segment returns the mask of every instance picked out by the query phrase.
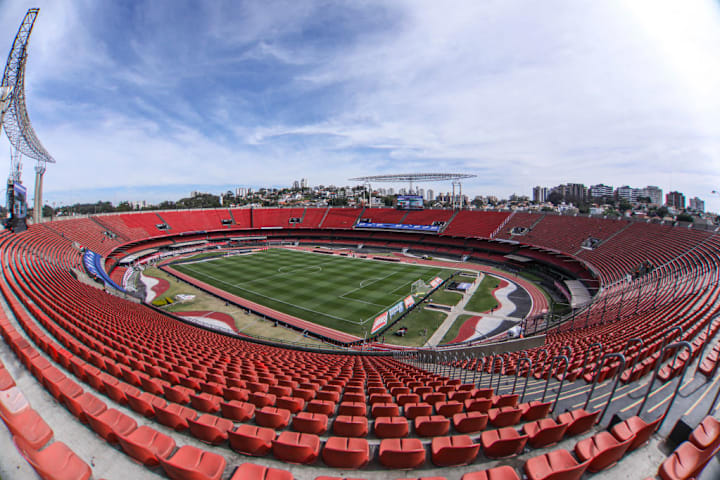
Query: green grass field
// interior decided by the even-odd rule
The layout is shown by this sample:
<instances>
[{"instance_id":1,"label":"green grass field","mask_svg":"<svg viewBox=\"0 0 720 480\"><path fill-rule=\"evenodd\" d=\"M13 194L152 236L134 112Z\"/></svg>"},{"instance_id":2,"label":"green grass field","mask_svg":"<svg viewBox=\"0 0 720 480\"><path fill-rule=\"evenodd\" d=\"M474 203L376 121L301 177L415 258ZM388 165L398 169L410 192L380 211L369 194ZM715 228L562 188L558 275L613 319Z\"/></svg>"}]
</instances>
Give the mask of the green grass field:
<instances>
[{"instance_id":1,"label":"green grass field","mask_svg":"<svg viewBox=\"0 0 720 480\"><path fill-rule=\"evenodd\" d=\"M362 337L372 326L375 317L411 293L411 284L419 279L429 283L432 278L438 276L444 279L450 276L452 270L439 268L344 257L281 249L273 249L253 254L227 257L194 263L173 265L174 269L238 296L288 314L322 325Z\"/></svg>"}]
</instances>

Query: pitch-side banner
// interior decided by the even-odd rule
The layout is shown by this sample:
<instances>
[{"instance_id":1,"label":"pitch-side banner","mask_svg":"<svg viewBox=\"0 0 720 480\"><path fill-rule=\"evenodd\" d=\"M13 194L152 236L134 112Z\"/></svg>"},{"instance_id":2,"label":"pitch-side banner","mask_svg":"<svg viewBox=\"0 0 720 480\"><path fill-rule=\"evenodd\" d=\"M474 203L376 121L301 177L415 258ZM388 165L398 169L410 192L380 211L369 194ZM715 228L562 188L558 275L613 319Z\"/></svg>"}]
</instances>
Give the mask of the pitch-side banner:
<instances>
[{"instance_id":1,"label":"pitch-side banner","mask_svg":"<svg viewBox=\"0 0 720 480\"><path fill-rule=\"evenodd\" d=\"M392 317L398 314L403 312L405 308L403 301L399 302L388 310L389 316Z\"/></svg>"},{"instance_id":2,"label":"pitch-side banner","mask_svg":"<svg viewBox=\"0 0 720 480\"><path fill-rule=\"evenodd\" d=\"M410 295L403 300L406 309L409 309L415 303L412 295Z\"/></svg>"},{"instance_id":3,"label":"pitch-side banner","mask_svg":"<svg viewBox=\"0 0 720 480\"><path fill-rule=\"evenodd\" d=\"M430 286L434 288L441 284L442 283L442 279L440 277L436 277L430 282Z\"/></svg>"},{"instance_id":4,"label":"pitch-side banner","mask_svg":"<svg viewBox=\"0 0 720 480\"><path fill-rule=\"evenodd\" d=\"M388 320L388 311L384 312L375 319L373 326L370 333L373 334L378 331L386 325Z\"/></svg>"}]
</instances>

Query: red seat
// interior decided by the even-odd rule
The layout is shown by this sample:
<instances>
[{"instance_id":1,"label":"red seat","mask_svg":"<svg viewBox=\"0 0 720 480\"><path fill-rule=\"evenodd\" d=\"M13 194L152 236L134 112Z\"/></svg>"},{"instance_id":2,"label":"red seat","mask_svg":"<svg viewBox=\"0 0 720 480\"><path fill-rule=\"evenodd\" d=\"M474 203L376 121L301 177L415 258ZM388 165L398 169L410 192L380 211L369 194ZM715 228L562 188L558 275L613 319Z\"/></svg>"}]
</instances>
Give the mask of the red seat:
<instances>
[{"instance_id":1,"label":"red seat","mask_svg":"<svg viewBox=\"0 0 720 480\"><path fill-rule=\"evenodd\" d=\"M127 435L118 437L119 442L123 450L132 457L147 466L157 466L159 463L158 457L166 457L170 455L174 449L176 444L172 438L157 431L147 426L143 425Z\"/></svg>"},{"instance_id":2,"label":"red seat","mask_svg":"<svg viewBox=\"0 0 720 480\"><path fill-rule=\"evenodd\" d=\"M318 457L320 450L320 441L318 436L311 434L284 431L274 440L272 450L274 456L280 460L293 463L306 464L314 462Z\"/></svg>"},{"instance_id":3,"label":"red seat","mask_svg":"<svg viewBox=\"0 0 720 480\"><path fill-rule=\"evenodd\" d=\"M236 400L220 401L221 412L222 416L231 420L238 422L244 422L250 419L254 414L256 406L250 403Z\"/></svg>"},{"instance_id":4,"label":"red seat","mask_svg":"<svg viewBox=\"0 0 720 480\"><path fill-rule=\"evenodd\" d=\"M716 451L720 446L720 422L712 416L707 416L692 432L689 438L689 441L699 448L705 451Z\"/></svg>"},{"instance_id":5,"label":"red seat","mask_svg":"<svg viewBox=\"0 0 720 480\"><path fill-rule=\"evenodd\" d=\"M74 415L83 423L87 423L87 419L84 413L87 411L94 415L98 415L108 408L106 404L89 392L84 392L82 395L66 401L66 405L68 409Z\"/></svg>"},{"instance_id":6,"label":"red seat","mask_svg":"<svg viewBox=\"0 0 720 480\"><path fill-rule=\"evenodd\" d=\"M453 416L453 423L455 430L461 433L472 433L481 431L486 428L488 420L488 416L487 414L475 411L470 411L472 412L458 413Z\"/></svg>"},{"instance_id":7,"label":"red seat","mask_svg":"<svg viewBox=\"0 0 720 480\"><path fill-rule=\"evenodd\" d=\"M280 429L284 428L288 425L290 418L290 411L273 407L266 406L256 411L255 418L255 422L260 426L276 429Z\"/></svg>"},{"instance_id":8,"label":"red seat","mask_svg":"<svg viewBox=\"0 0 720 480\"><path fill-rule=\"evenodd\" d=\"M475 411L483 413L487 413L492 406L492 400L488 398L477 398L465 400L465 410L469 412L471 411Z\"/></svg>"},{"instance_id":9,"label":"red seat","mask_svg":"<svg viewBox=\"0 0 720 480\"><path fill-rule=\"evenodd\" d=\"M292 413L296 413L300 411L304 408L306 402L303 398L299 397L286 396L278 397L275 403L275 407L288 410Z\"/></svg>"},{"instance_id":10,"label":"red seat","mask_svg":"<svg viewBox=\"0 0 720 480\"><path fill-rule=\"evenodd\" d=\"M519 398L519 394L505 394L503 395L493 395L491 398L494 407L496 408L509 406L512 407L516 407L518 403Z\"/></svg>"},{"instance_id":11,"label":"red seat","mask_svg":"<svg viewBox=\"0 0 720 480\"><path fill-rule=\"evenodd\" d=\"M30 449L37 450L47 444L53 436L53 431L49 426L37 412L27 404L20 411L10 414L6 414L2 416L3 419L8 428L13 435L21 437Z\"/></svg>"},{"instance_id":12,"label":"red seat","mask_svg":"<svg viewBox=\"0 0 720 480\"><path fill-rule=\"evenodd\" d=\"M137 424L135 420L115 409L111 408L96 416L91 415L87 415L88 421L92 429L110 443L114 444L118 442L118 436L123 436L128 434L137 428Z\"/></svg>"},{"instance_id":13,"label":"red seat","mask_svg":"<svg viewBox=\"0 0 720 480\"><path fill-rule=\"evenodd\" d=\"M512 467L505 465L497 467L487 470L467 473L462 476L461 480L520 480L520 478Z\"/></svg>"},{"instance_id":14,"label":"red seat","mask_svg":"<svg viewBox=\"0 0 720 480\"><path fill-rule=\"evenodd\" d=\"M155 407L156 418L158 422L171 428L177 431L181 431L185 430L189 427L188 422L189 419L193 419L197 416L197 412L191 408L179 405L175 403L170 403L165 407Z\"/></svg>"},{"instance_id":15,"label":"red seat","mask_svg":"<svg viewBox=\"0 0 720 480\"><path fill-rule=\"evenodd\" d=\"M445 401L447 399L447 395L445 393L433 391L434 392L430 392L422 394L422 401L431 404L436 404L436 403Z\"/></svg>"},{"instance_id":16,"label":"red seat","mask_svg":"<svg viewBox=\"0 0 720 480\"><path fill-rule=\"evenodd\" d=\"M408 403L420 403L420 395L413 393L403 393L397 395L396 399L396 403L401 406L403 406Z\"/></svg>"},{"instance_id":17,"label":"red seat","mask_svg":"<svg viewBox=\"0 0 720 480\"><path fill-rule=\"evenodd\" d=\"M368 433L368 420L365 416L360 416L338 415L333 423L333 433L340 436L351 437L365 437Z\"/></svg>"},{"instance_id":18,"label":"red seat","mask_svg":"<svg viewBox=\"0 0 720 480\"><path fill-rule=\"evenodd\" d=\"M502 406L504 407L493 408L489 410L488 417L491 424L497 427L505 427L515 425L519 423L522 416L522 412L520 408L509 406Z\"/></svg>"},{"instance_id":19,"label":"red seat","mask_svg":"<svg viewBox=\"0 0 720 480\"><path fill-rule=\"evenodd\" d=\"M408 436L409 426L407 419L404 417L379 417L375 419L374 428L375 435L380 438L395 438Z\"/></svg>"},{"instance_id":20,"label":"red seat","mask_svg":"<svg viewBox=\"0 0 720 480\"><path fill-rule=\"evenodd\" d=\"M377 403L371 406L371 414L374 418L383 417L390 417L399 416L399 406L394 403Z\"/></svg>"},{"instance_id":21,"label":"red seat","mask_svg":"<svg viewBox=\"0 0 720 480\"><path fill-rule=\"evenodd\" d=\"M336 468L360 468L369 462L369 446L367 440L358 438L336 437L330 437L325 444L322 453L323 460L326 465Z\"/></svg>"},{"instance_id":22,"label":"red seat","mask_svg":"<svg viewBox=\"0 0 720 480\"><path fill-rule=\"evenodd\" d=\"M367 416L367 404L360 402L342 402L339 407L337 413L338 415L355 416Z\"/></svg>"},{"instance_id":23,"label":"red seat","mask_svg":"<svg viewBox=\"0 0 720 480\"><path fill-rule=\"evenodd\" d=\"M522 420L527 421L532 421L544 418L549 414L551 408L552 402L531 401L526 403L520 404L519 407L522 413Z\"/></svg>"},{"instance_id":24,"label":"red seat","mask_svg":"<svg viewBox=\"0 0 720 480\"><path fill-rule=\"evenodd\" d=\"M662 418L660 417L651 423L647 423L637 416L633 416L624 421L613 426L611 432L617 440L621 441L632 440L627 451L631 451L646 443L654 432Z\"/></svg>"},{"instance_id":25,"label":"red seat","mask_svg":"<svg viewBox=\"0 0 720 480\"><path fill-rule=\"evenodd\" d=\"M292 429L297 432L314 434L319 435L325 433L327 430L328 420L328 416L320 413L300 412L292 419Z\"/></svg>"},{"instance_id":26,"label":"red seat","mask_svg":"<svg viewBox=\"0 0 720 480\"><path fill-rule=\"evenodd\" d=\"M9 389L15 385L14 379L3 365L0 369L0 391Z\"/></svg>"},{"instance_id":27,"label":"red seat","mask_svg":"<svg viewBox=\"0 0 720 480\"><path fill-rule=\"evenodd\" d=\"M139 395L134 393L130 394L131 393L126 394L128 405L135 411L149 418L155 416L155 407L163 407L167 405L166 400L147 392L141 392Z\"/></svg>"},{"instance_id":28,"label":"red seat","mask_svg":"<svg viewBox=\"0 0 720 480\"><path fill-rule=\"evenodd\" d=\"M56 441L40 451L34 449L29 445L20 437L14 437L13 439L17 448L23 456L43 479L48 480L87 480L91 478L92 472L90 466L74 453L67 445L62 442Z\"/></svg>"},{"instance_id":29,"label":"red seat","mask_svg":"<svg viewBox=\"0 0 720 480\"><path fill-rule=\"evenodd\" d=\"M446 435L449 431L450 421L445 417L438 415L434 415L430 416L424 416L415 418L415 432L420 436L425 436L425 437Z\"/></svg>"},{"instance_id":30,"label":"red seat","mask_svg":"<svg viewBox=\"0 0 720 480\"><path fill-rule=\"evenodd\" d=\"M233 422L225 418L216 416L211 414L204 414L195 419L189 418L188 423L191 434L200 440L208 444L217 445L227 440L228 436L227 432L233 428Z\"/></svg>"},{"instance_id":31,"label":"red seat","mask_svg":"<svg viewBox=\"0 0 720 480\"><path fill-rule=\"evenodd\" d=\"M179 448L171 458L167 458L159 457L158 459L165 473L173 480L220 480L226 465L226 462L223 456L188 445Z\"/></svg>"},{"instance_id":32,"label":"red seat","mask_svg":"<svg viewBox=\"0 0 720 480\"><path fill-rule=\"evenodd\" d=\"M562 439L567 429L568 425L564 423L559 423L550 418L543 418L533 422L527 423L522 428L523 432L528 435L528 441L533 448L540 448L553 445Z\"/></svg>"},{"instance_id":33,"label":"red seat","mask_svg":"<svg viewBox=\"0 0 720 480\"><path fill-rule=\"evenodd\" d=\"M460 435L456 436L436 437L432 439L431 450L431 455L432 461L435 465L442 466L464 465L470 463L475 460L479 452L480 444L473 443L472 439L466 435Z\"/></svg>"},{"instance_id":34,"label":"red seat","mask_svg":"<svg viewBox=\"0 0 720 480\"><path fill-rule=\"evenodd\" d=\"M494 458L506 457L518 454L523 450L528 440L528 436L519 434L513 427L506 427L495 430L486 431L482 433L480 438L484 454L489 457Z\"/></svg>"},{"instance_id":35,"label":"red seat","mask_svg":"<svg viewBox=\"0 0 720 480\"><path fill-rule=\"evenodd\" d=\"M436 403L435 406L437 414L440 415L451 418L454 415L463 411L464 407L463 403L456 401L449 400L451 401L440 402Z\"/></svg>"},{"instance_id":36,"label":"red seat","mask_svg":"<svg viewBox=\"0 0 720 480\"><path fill-rule=\"evenodd\" d=\"M217 413L220 409L220 405L221 397L204 392L200 393L189 394L192 407L201 412L210 413Z\"/></svg>"},{"instance_id":37,"label":"red seat","mask_svg":"<svg viewBox=\"0 0 720 480\"><path fill-rule=\"evenodd\" d=\"M405 417L412 420L418 417L424 416L428 416L432 415L432 406L427 403L422 402L420 403L409 403L404 405L404 409Z\"/></svg>"},{"instance_id":38,"label":"red seat","mask_svg":"<svg viewBox=\"0 0 720 480\"><path fill-rule=\"evenodd\" d=\"M527 460L524 466L525 472L530 480L579 480L587 468L588 462L578 463L572 455L567 450L561 449L549 452L543 455L533 457Z\"/></svg>"},{"instance_id":39,"label":"red seat","mask_svg":"<svg viewBox=\"0 0 720 480\"><path fill-rule=\"evenodd\" d=\"M575 453L582 462L589 461L588 470L592 472L597 472L615 465L626 452L633 439L628 439L622 442L618 441L612 434L606 431L602 431L592 437L584 439L578 442L575 447Z\"/></svg>"},{"instance_id":40,"label":"red seat","mask_svg":"<svg viewBox=\"0 0 720 480\"><path fill-rule=\"evenodd\" d=\"M595 412L588 412L583 409L579 409L563 413L558 416L558 422L568 424L567 435L575 435L583 433L589 430L595 423L601 411L599 410Z\"/></svg>"},{"instance_id":41,"label":"red seat","mask_svg":"<svg viewBox=\"0 0 720 480\"><path fill-rule=\"evenodd\" d=\"M290 471L248 463L244 463L237 467L237 468L229 480L293 480L293 476Z\"/></svg>"},{"instance_id":42,"label":"red seat","mask_svg":"<svg viewBox=\"0 0 720 480\"><path fill-rule=\"evenodd\" d=\"M273 429L244 424L240 424L235 430L228 431L228 435L230 446L235 450L245 454L256 456L263 456L269 452L272 447L272 442L277 435Z\"/></svg>"},{"instance_id":43,"label":"red seat","mask_svg":"<svg viewBox=\"0 0 720 480\"><path fill-rule=\"evenodd\" d=\"M328 400L324 400L312 399L308 404L306 408L306 412L322 414L326 416L330 416L334 414L336 404Z\"/></svg>"},{"instance_id":44,"label":"red seat","mask_svg":"<svg viewBox=\"0 0 720 480\"><path fill-rule=\"evenodd\" d=\"M683 480L690 479L699 475L712 457L711 452L701 450L690 441L686 441L679 445L676 449L660 466L658 473L662 480Z\"/></svg>"},{"instance_id":45,"label":"red seat","mask_svg":"<svg viewBox=\"0 0 720 480\"><path fill-rule=\"evenodd\" d=\"M408 439L402 439L395 438L391 439L382 439L379 450L379 460L381 464L389 468L411 469L419 466L425 462L425 450L420 440L416 438Z\"/></svg>"}]
</instances>

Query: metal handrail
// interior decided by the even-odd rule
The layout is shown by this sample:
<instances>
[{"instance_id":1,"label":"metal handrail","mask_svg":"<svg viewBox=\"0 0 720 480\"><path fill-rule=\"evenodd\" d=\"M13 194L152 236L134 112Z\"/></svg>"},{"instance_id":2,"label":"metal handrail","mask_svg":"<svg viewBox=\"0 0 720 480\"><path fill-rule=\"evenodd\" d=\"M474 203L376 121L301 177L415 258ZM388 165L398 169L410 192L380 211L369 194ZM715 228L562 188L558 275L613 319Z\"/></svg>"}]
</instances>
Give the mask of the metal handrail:
<instances>
[{"instance_id":1,"label":"metal handrail","mask_svg":"<svg viewBox=\"0 0 720 480\"><path fill-rule=\"evenodd\" d=\"M663 341L662 346L663 350L664 348L667 344L667 338L670 333L676 330L678 331L681 336L683 332L681 325L677 325L667 330L663 335ZM662 360L662 355L661 358Z\"/></svg>"},{"instance_id":2,"label":"metal handrail","mask_svg":"<svg viewBox=\"0 0 720 480\"><path fill-rule=\"evenodd\" d=\"M656 367L655 368L642 402L641 403L636 414L639 417L648 399L654 383L662 364L662 358L666 350L671 349L675 350L675 355L671 364L674 365L681 347L687 348L692 355L692 347L690 343L686 341L681 341L666 346L661 350ZM667 410L663 416L666 415L676 396L682 381L681 379L671 400ZM689 362L688 362L686 362L683 368L683 378ZM660 426L658 425L658 430Z\"/></svg>"},{"instance_id":3,"label":"metal handrail","mask_svg":"<svg viewBox=\"0 0 720 480\"><path fill-rule=\"evenodd\" d=\"M717 315L710 319L709 319L707 328L705 332L705 340L703 344L702 348L698 356L699 361L695 370L695 374L699 371L707 345L711 342L710 334L710 330L713 324L718 318L720 315ZM718 362L717 361L714 369L711 376L706 381L710 381L714 375Z\"/></svg>"},{"instance_id":4,"label":"metal handrail","mask_svg":"<svg viewBox=\"0 0 720 480\"><path fill-rule=\"evenodd\" d=\"M500 372L498 375L498 383L496 389L499 395L500 382L502 378L502 372L504 369L504 358L500 355L494 355L491 365L490 378L489 385L492 389L492 383L495 370L496 360L500 358L501 364Z\"/></svg>"},{"instance_id":5,"label":"metal handrail","mask_svg":"<svg viewBox=\"0 0 720 480\"><path fill-rule=\"evenodd\" d=\"M612 389L602 413L598 419L596 423L600 423L604 417L610 405L616 391L617 386L626 366L626 360L624 354L611 353L606 356L611 357L619 358L622 363L615 375L615 381Z\"/></svg>"},{"instance_id":6,"label":"metal handrail","mask_svg":"<svg viewBox=\"0 0 720 480\"><path fill-rule=\"evenodd\" d=\"M516 372L515 380L514 380L512 393L514 395L518 377L521 371L521 367L522 363L528 363L526 378L525 383L523 390L522 396L520 398L519 403L522 403L525 395L530 377L532 374L532 360L528 357L522 357L518 362Z\"/></svg>"},{"instance_id":7,"label":"metal handrail","mask_svg":"<svg viewBox=\"0 0 720 480\"><path fill-rule=\"evenodd\" d=\"M621 353L606 353L600 360L596 368L595 374L593 375L592 386L585 403L583 409L586 410L589 404L597 384L597 380L603 367L604 367L607 358L618 358L621 360L622 364L617 373L616 380L613 390L613 394L617 385L617 381L623 370L624 372L625 362L625 356Z\"/></svg>"},{"instance_id":8,"label":"metal handrail","mask_svg":"<svg viewBox=\"0 0 720 480\"><path fill-rule=\"evenodd\" d=\"M601 354L603 350L603 346L601 342L596 342L592 344L591 344L586 351L582 365L580 369L580 375L582 375L583 374L588 361L589 356L592 352L592 351L595 346L599 346L600 348L599 354L600 352Z\"/></svg>"}]
</instances>

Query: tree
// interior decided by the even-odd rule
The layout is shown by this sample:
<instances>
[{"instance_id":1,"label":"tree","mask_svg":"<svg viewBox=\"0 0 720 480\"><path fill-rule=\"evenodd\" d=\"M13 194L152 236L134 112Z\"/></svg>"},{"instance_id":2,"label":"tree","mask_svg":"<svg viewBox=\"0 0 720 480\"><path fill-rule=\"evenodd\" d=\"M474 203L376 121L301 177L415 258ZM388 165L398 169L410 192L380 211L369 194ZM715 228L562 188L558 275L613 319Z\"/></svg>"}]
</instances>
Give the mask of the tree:
<instances>
[{"instance_id":1,"label":"tree","mask_svg":"<svg viewBox=\"0 0 720 480\"><path fill-rule=\"evenodd\" d=\"M690 214L686 213L682 213L677 215L676 220L679 222L693 222L693 218Z\"/></svg>"},{"instance_id":2,"label":"tree","mask_svg":"<svg viewBox=\"0 0 720 480\"><path fill-rule=\"evenodd\" d=\"M547 201L555 205L562 203L563 199L563 198L562 194L558 191L555 190L550 193L547 198Z\"/></svg>"}]
</instances>

